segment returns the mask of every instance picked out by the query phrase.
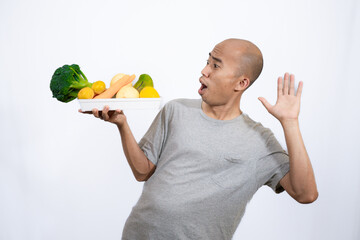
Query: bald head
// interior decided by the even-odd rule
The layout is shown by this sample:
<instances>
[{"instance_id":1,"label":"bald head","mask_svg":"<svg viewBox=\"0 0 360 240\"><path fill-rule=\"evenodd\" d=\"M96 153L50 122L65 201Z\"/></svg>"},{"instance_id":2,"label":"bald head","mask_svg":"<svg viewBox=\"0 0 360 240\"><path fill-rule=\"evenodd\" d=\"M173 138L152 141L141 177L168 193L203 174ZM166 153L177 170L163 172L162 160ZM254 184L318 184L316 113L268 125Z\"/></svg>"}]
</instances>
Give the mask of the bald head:
<instances>
[{"instance_id":1,"label":"bald head","mask_svg":"<svg viewBox=\"0 0 360 240\"><path fill-rule=\"evenodd\" d=\"M250 83L249 87L259 76L262 70L263 66L263 59L262 54L260 50L256 45L249 41L241 39L235 39L234 38L225 40L217 45L222 48L226 51L231 51L231 56L237 63L238 68L237 71L238 76L244 76L250 79Z\"/></svg>"}]
</instances>

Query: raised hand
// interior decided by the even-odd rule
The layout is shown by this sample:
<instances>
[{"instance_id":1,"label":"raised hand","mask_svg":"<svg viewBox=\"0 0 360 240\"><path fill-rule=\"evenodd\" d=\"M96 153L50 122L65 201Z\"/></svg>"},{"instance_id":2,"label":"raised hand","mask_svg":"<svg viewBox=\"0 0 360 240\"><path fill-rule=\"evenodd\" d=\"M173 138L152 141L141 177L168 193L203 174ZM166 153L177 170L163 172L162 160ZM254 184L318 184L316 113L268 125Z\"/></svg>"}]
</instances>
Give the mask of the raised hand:
<instances>
[{"instance_id":1,"label":"raised hand","mask_svg":"<svg viewBox=\"0 0 360 240\"><path fill-rule=\"evenodd\" d=\"M298 120L300 110L300 106L301 94L303 86L303 82L300 80L296 94L295 92L295 77L292 73L289 77L289 74L285 72L284 79L280 76L278 79L277 101L275 105L271 105L265 98L261 97L258 98L270 114L271 114L276 118L283 124L285 122L289 120Z\"/></svg>"}]
</instances>

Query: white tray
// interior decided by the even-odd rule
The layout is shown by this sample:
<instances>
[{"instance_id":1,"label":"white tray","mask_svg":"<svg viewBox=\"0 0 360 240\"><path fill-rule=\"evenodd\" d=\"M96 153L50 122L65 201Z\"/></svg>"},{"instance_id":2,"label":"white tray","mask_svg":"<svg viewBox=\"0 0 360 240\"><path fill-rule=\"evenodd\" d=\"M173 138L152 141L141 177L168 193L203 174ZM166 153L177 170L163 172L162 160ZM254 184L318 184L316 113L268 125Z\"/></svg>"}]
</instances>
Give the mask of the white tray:
<instances>
[{"instance_id":1,"label":"white tray","mask_svg":"<svg viewBox=\"0 0 360 240\"><path fill-rule=\"evenodd\" d=\"M118 109L122 110L133 109L154 109L158 110L161 106L161 102L162 98L112 98L110 99L78 99L80 106L82 111L92 111L93 108L97 108L98 110L102 110L106 105L109 106L109 110L114 110Z\"/></svg>"}]
</instances>

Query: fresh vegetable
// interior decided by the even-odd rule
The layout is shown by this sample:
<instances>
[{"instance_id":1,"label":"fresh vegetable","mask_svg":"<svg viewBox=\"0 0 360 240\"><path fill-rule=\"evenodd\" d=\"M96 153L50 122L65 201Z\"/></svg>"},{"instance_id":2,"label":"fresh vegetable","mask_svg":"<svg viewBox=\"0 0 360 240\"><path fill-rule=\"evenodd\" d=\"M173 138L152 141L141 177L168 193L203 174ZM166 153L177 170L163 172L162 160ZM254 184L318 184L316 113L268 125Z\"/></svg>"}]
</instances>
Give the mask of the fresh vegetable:
<instances>
[{"instance_id":1,"label":"fresh vegetable","mask_svg":"<svg viewBox=\"0 0 360 240\"><path fill-rule=\"evenodd\" d=\"M106 90L102 93L94 97L94 99L112 98L122 87L130 83L135 79L135 75L130 75L132 76L126 75L120 79L111 86Z\"/></svg>"},{"instance_id":2,"label":"fresh vegetable","mask_svg":"<svg viewBox=\"0 0 360 240\"><path fill-rule=\"evenodd\" d=\"M104 82L102 81L97 81L92 84L92 89L93 89L95 94L100 94L106 90L106 86Z\"/></svg>"},{"instance_id":3,"label":"fresh vegetable","mask_svg":"<svg viewBox=\"0 0 360 240\"><path fill-rule=\"evenodd\" d=\"M158 93L155 89L156 88L150 87L146 87L144 88L143 88L139 95L141 99L142 98L160 98L159 94Z\"/></svg>"},{"instance_id":4,"label":"fresh vegetable","mask_svg":"<svg viewBox=\"0 0 360 240\"><path fill-rule=\"evenodd\" d=\"M118 92L116 95L116 98L139 98L139 93L134 87L126 85L127 86L122 87Z\"/></svg>"},{"instance_id":5,"label":"fresh vegetable","mask_svg":"<svg viewBox=\"0 0 360 240\"><path fill-rule=\"evenodd\" d=\"M86 88L82 88L78 93L78 99L91 99L93 98L95 94L93 89L89 87L84 87Z\"/></svg>"},{"instance_id":6,"label":"fresh vegetable","mask_svg":"<svg viewBox=\"0 0 360 240\"><path fill-rule=\"evenodd\" d=\"M87 79L83 72L81 71L79 66L75 64L71 65L65 65L56 69L52 77L50 84L50 88L54 97L58 100L62 102L69 102L77 98L79 90L85 87L90 87L93 85Z\"/></svg>"},{"instance_id":7,"label":"fresh vegetable","mask_svg":"<svg viewBox=\"0 0 360 240\"><path fill-rule=\"evenodd\" d=\"M134 85L134 89L135 87L138 91L140 93L144 87L153 87L154 85L153 86L153 81L151 77L147 74L141 74L138 80Z\"/></svg>"},{"instance_id":8,"label":"fresh vegetable","mask_svg":"<svg viewBox=\"0 0 360 240\"><path fill-rule=\"evenodd\" d=\"M116 74L111 80L110 85L111 86L117 81L126 75L127 74L121 73Z\"/></svg>"},{"instance_id":9,"label":"fresh vegetable","mask_svg":"<svg viewBox=\"0 0 360 240\"><path fill-rule=\"evenodd\" d=\"M123 73L118 73L120 74L116 74L112 79L110 83L110 87L111 86L120 79L124 76L126 75ZM132 83L129 83L128 86L132 86Z\"/></svg>"}]
</instances>

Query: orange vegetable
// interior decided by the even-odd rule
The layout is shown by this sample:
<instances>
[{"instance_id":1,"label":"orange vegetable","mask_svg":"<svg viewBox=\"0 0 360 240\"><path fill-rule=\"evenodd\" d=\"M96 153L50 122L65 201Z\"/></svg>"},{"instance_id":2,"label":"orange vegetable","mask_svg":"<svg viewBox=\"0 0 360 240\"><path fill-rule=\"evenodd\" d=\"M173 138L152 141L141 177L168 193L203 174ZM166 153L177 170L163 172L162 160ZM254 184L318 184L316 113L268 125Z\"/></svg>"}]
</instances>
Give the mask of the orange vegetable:
<instances>
[{"instance_id":1,"label":"orange vegetable","mask_svg":"<svg viewBox=\"0 0 360 240\"><path fill-rule=\"evenodd\" d=\"M111 98L124 86L130 83L135 79L135 75L134 74L130 76L128 75L126 75L117 81L111 86L102 93L94 97L94 99L102 99Z\"/></svg>"}]
</instances>

